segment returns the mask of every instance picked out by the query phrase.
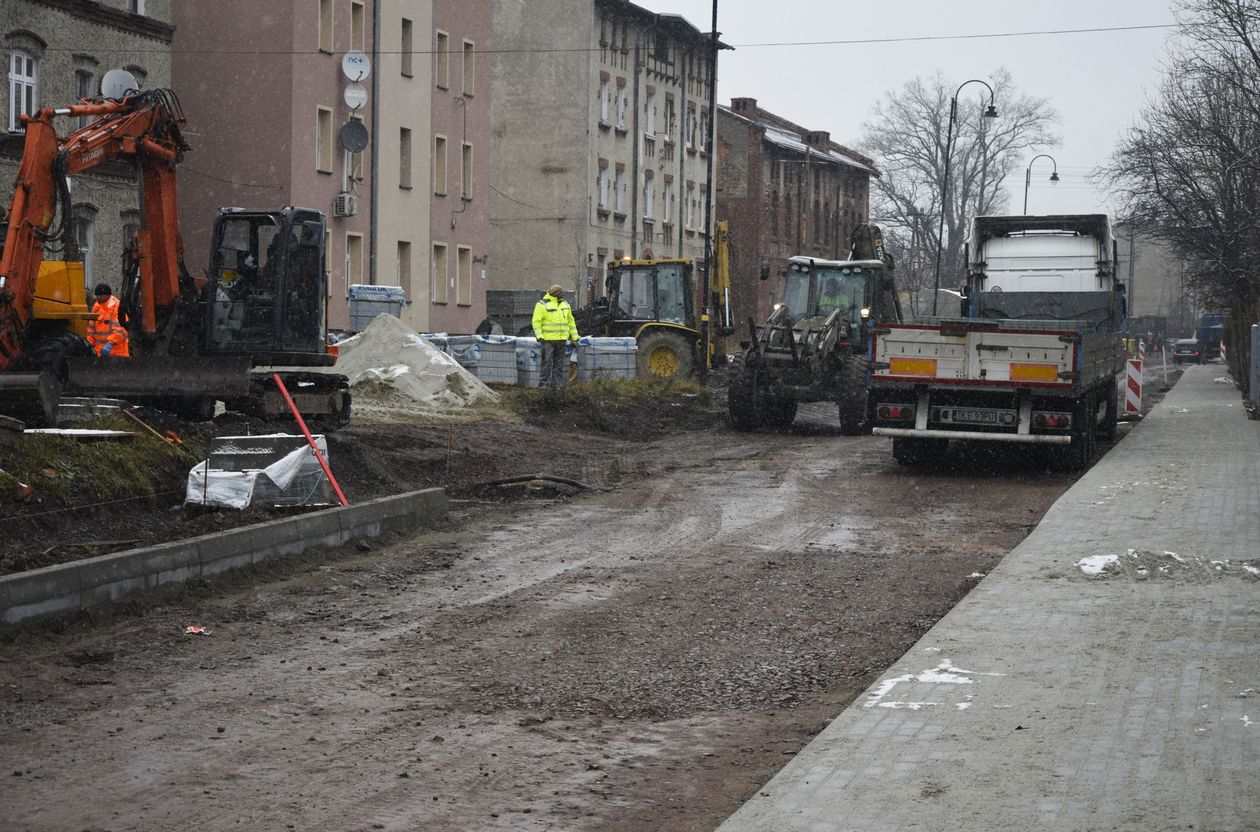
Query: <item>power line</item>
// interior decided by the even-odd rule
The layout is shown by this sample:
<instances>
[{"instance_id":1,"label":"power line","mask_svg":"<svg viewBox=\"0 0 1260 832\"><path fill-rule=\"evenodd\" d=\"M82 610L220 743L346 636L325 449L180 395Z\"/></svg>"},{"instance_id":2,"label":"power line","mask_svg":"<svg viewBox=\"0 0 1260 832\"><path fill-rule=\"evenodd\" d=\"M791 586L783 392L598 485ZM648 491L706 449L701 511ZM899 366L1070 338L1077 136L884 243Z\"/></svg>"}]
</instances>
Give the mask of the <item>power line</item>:
<instances>
[{"instance_id":1,"label":"power line","mask_svg":"<svg viewBox=\"0 0 1260 832\"><path fill-rule=\"evenodd\" d=\"M1166 23L1127 26L1037 30L1007 32L850 39L818 41L760 42L730 45L735 49L817 46L837 46L1010 38L1137 31L1184 28L1180 23ZM213 55L263 56L268 55L324 55L333 56L321 49L289 50L207 49L146 49L101 47L93 51L100 53ZM476 54L586 53L602 51L612 47L584 47L558 48L511 48L474 50ZM435 50L376 50L376 55L401 55L422 56L438 54ZM50 47L42 50L48 52L82 52L82 47Z\"/></svg>"}]
</instances>

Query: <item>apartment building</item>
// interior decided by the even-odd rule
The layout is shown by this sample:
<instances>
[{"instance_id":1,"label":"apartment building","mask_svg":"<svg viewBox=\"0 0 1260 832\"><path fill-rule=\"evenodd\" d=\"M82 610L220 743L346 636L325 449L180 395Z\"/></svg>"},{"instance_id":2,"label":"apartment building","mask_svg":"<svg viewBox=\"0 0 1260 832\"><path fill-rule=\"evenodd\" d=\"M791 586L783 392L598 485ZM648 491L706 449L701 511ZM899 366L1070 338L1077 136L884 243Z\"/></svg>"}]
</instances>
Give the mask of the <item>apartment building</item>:
<instances>
[{"instance_id":1,"label":"apartment building","mask_svg":"<svg viewBox=\"0 0 1260 832\"><path fill-rule=\"evenodd\" d=\"M89 3L72 0L0 0L0 50L5 66L4 113L0 122L0 205L7 205L26 137L17 117L45 106L64 106L99 94L101 77L112 68L128 69L143 90L170 86L172 36L170 0L109 0ZM134 168L126 164L106 164L88 174L75 176L71 182L73 246L49 246L48 257L83 259L87 286L102 282L120 285L122 256L125 245L140 223L139 200ZM63 117L58 124L58 134L66 135L81 125Z\"/></svg>"},{"instance_id":2,"label":"apartment building","mask_svg":"<svg viewBox=\"0 0 1260 832\"><path fill-rule=\"evenodd\" d=\"M322 210L328 215L326 268L329 274L329 328L348 326L347 287L371 281L374 274L370 248L370 197L367 181L375 147L352 153L340 143L341 128L354 119L370 125L376 101L373 95L358 109L346 102L342 57L352 49L372 54L374 0L272 0L262 5L253 0L215 0L213 15L203 3L178 2L174 5L173 84L189 120L185 136L193 148L179 169L181 226L190 269L196 274L206 269L211 228L218 207L229 206L258 210L294 205Z\"/></svg>"},{"instance_id":3,"label":"apartment building","mask_svg":"<svg viewBox=\"0 0 1260 832\"><path fill-rule=\"evenodd\" d=\"M491 45L493 12L491 0L433 0L431 107L431 190L430 261L428 293L429 330L471 333L486 316L486 294L490 248L491 145L492 79Z\"/></svg>"},{"instance_id":4,"label":"apartment building","mask_svg":"<svg viewBox=\"0 0 1260 832\"><path fill-rule=\"evenodd\" d=\"M759 321L767 316L779 288L778 275L786 269L787 257L803 255L829 259L847 258L853 228L869 218L869 178L880 175L871 159L831 140L829 131L809 130L758 106L754 98L734 98L730 107L719 107L717 123L716 216L728 220L734 245L731 260L733 305L741 317L751 314ZM758 279L764 268L775 280Z\"/></svg>"},{"instance_id":5,"label":"apartment building","mask_svg":"<svg viewBox=\"0 0 1260 832\"><path fill-rule=\"evenodd\" d=\"M542 290L556 281L575 290L579 304L599 295L608 262L622 258L702 258L705 249L711 38L680 16L654 13L625 0L556 0L545 4L497 3L494 18L496 95L493 117L495 150L489 282L493 290Z\"/></svg>"}]
</instances>

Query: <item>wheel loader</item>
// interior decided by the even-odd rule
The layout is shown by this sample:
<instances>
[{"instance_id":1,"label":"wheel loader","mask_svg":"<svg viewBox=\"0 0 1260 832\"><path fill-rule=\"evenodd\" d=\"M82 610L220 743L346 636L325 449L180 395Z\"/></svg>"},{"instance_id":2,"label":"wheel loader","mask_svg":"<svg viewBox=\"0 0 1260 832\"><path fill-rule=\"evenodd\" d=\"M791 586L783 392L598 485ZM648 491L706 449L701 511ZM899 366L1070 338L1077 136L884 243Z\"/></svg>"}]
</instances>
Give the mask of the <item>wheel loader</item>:
<instances>
[{"instance_id":1,"label":"wheel loader","mask_svg":"<svg viewBox=\"0 0 1260 832\"><path fill-rule=\"evenodd\" d=\"M902 314L896 289L892 259L884 250L879 227L862 223L852 233L850 259L840 262L804 256L789 257L780 301L775 304L767 321L759 327L749 318L750 340L741 342L742 352L733 359L728 390L728 409L732 426L745 432L765 426L786 427L794 421L800 403L828 401L836 403L841 432L849 436L868 430L869 349L871 326L877 322L901 322Z\"/></svg>"}]
</instances>

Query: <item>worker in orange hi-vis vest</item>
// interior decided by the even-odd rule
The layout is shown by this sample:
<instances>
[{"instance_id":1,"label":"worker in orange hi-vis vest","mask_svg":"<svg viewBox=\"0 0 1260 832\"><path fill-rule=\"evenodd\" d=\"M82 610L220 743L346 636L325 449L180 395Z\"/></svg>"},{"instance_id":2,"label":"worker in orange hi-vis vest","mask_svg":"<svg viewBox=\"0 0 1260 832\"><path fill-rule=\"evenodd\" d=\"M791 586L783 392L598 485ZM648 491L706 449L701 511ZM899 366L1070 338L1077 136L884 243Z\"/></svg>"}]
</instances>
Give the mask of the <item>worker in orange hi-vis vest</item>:
<instances>
[{"instance_id":1,"label":"worker in orange hi-vis vest","mask_svg":"<svg viewBox=\"0 0 1260 832\"><path fill-rule=\"evenodd\" d=\"M119 311L120 303L108 284L102 283L95 287L94 293L96 300L91 311L97 316L88 325L88 340L94 351L99 356L116 358L129 357L128 335L125 328L121 325Z\"/></svg>"}]
</instances>

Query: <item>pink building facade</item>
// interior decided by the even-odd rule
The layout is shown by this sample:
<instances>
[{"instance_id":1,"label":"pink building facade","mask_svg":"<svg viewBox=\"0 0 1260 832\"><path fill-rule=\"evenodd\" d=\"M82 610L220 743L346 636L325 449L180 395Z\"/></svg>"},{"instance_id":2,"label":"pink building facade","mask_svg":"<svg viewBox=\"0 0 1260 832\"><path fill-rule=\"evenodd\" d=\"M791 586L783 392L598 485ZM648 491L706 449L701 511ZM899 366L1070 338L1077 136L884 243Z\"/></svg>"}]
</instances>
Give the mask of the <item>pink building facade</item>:
<instances>
[{"instance_id":1,"label":"pink building facade","mask_svg":"<svg viewBox=\"0 0 1260 832\"><path fill-rule=\"evenodd\" d=\"M212 15L204 3L175 3L172 84L183 104L188 121L187 137L193 148L180 172L182 230L189 268L198 275L206 268L212 219L220 206L263 209L294 205L319 209L328 215L327 252L329 327L337 330L348 323L347 287L352 283L370 282L366 172L370 166L370 149L354 155L343 150L338 137L341 126L354 117L370 124L372 101L354 113L342 99L347 80L341 69L341 57L352 48L370 52L372 0L274 0L262 5L253 0L215 0ZM343 192L359 197L357 212L334 217L334 206Z\"/></svg>"}]
</instances>

